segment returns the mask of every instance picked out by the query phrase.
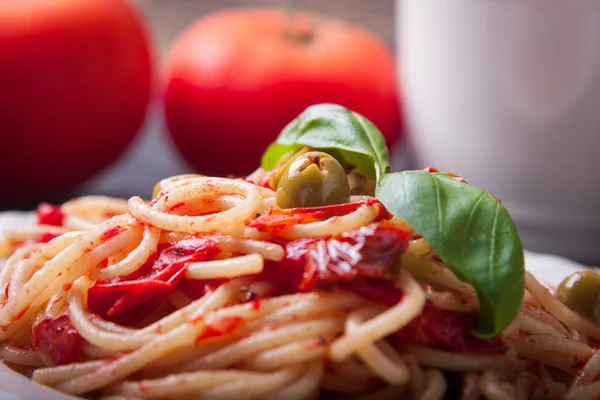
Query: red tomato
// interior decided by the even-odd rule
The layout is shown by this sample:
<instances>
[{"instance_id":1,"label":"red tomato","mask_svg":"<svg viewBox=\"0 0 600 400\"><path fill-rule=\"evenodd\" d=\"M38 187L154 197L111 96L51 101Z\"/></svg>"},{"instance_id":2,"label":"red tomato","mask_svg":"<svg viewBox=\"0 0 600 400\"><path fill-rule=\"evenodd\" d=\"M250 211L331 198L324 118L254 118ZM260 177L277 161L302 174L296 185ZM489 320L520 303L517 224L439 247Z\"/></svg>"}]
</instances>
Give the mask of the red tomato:
<instances>
[{"instance_id":1,"label":"red tomato","mask_svg":"<svg viewBox=\"0 0 600 400\"><path fill-rule=\"evenodd\" d=\"M36 348L40 342L44 342L49 356L54 361L56 365L64 365L80 361L81 355L81 346L84 341L72 324L69 316L63 315L54 319L47 317L33 327L32 342Z\"/></svg>"},{"instance_id":2,"label":"red tomato","mask_svg":"<svg viewBox=\"0 0 600 400\"><path fill-rule=\"evenodd\" d=\"M477 313L469 312L462 312L440 309L427 302L421 314L414 319L406 326L388 337L392 345L401 350L409 343L416 343L426 346L459 353L497 353L504 352L506 348L500 335L487 339L480 339L474 336L472 332L477 322Z\"/></svg>"},{"instance_id":3,"label":"red tomato","mask_svg":"<svg viewBox=\"0 0 600 400\"><path fill-rule=\"evenodd\" d=\"M399 136L401 121L393 55L382 41L364 29L318 15L301 13L287 20L282 11L274 9L242 10L222 11L202 19L183 33L174 45L167 59L164 80L164 103L167 125L177 147L185 159L199 172L210 175L247 174L256 168L267 145L275 139L284 126L310 105L327 102L340 104L362 114L378 126L386 137L389 145ZM287 27L296 33L285 36ZM317 21L313 29L310 20Z\"/></svg>"},{"instance_id":4,"label":"red tomato","mask_svg":"<svg viewBox=\"0 0 600 400\"><path fill-rule=\"evenodd\" d=\"M143 122L150 95L151 73L151 60L147 38L139 14L123 0L1 0L0 5L0 178L3 187L12 189L13 195L31 199L37 199L70 189L115 160L132 140Z\"/></svg>"}]
</instances>

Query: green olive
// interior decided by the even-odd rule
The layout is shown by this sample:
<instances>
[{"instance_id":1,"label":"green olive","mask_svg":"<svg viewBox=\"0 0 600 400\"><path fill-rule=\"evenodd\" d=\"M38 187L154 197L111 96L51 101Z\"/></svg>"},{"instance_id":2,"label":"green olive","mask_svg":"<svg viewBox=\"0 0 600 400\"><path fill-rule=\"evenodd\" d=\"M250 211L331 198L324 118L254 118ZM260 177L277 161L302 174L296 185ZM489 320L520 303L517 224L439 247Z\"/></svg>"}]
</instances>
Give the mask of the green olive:
<instances>
[{"instance_id":1,"label":"green olive","mask_svg":"<svg viewBox=\"0 0 600 400\"><path fill-rule=\"evenodd\" d=\"M276 188L282 175L283 175L289 166L295 159L301 155L311 151L309 147L304 147L297 151L291 151L283 155L278 161L276 165L277 170L269 179L268 183L271 188Z\"/></svg>"},{"instance_id":2,"label":"green olive","mask_svg":"<svg viewBox=\"0 0 600 400\"><path fill-rule=\"evenodd\" d=\"M279 180L276 193L276 199L279 206L283 208L306 207L312 207L346 203L350 201L350 188L345 170L337 160L325 152L308 152L298 156L292 161Z\"/></svg>"},{"instance_id":3,"label":"green olive","mask_svg":"<svg viewBox=\"0 0 600 400\"><path fill-rule=\"evenodd\" d=\"M587 270L572 274L562 281L557 291L557 296L560 301L572 310L589 319L600 322L600 274L591 270Z\"/></svg>"}]
</instances>

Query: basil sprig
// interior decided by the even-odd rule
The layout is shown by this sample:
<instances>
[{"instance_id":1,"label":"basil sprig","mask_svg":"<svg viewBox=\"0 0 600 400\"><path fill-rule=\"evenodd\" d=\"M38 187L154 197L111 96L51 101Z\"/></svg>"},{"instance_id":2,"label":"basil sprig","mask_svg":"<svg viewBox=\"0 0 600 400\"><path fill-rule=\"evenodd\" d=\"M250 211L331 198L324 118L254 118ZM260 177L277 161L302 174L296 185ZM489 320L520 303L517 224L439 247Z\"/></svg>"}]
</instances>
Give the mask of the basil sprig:
<instances>
[{"instance_id":1,"label":"basil sprig","mask_svg":"<svg viewBox=\"0 0 600 400\"><path fill-rule=\"evenodd\" d=\"M285 127L275 142L270 145L262 158L262 166L266 171L274 168L281 157L288 152L297 150L307 146L311 148L321 150L334 149L346 163L353 165L366 177L377 180L385 173L390 171L388 151L384 138L376 126L359 114L353 112L344 107L333 104L318 104L308 108L294 120Z\"/></svg>"},{"instance_id":2,"label":"basil sprig","mask_svg":"<svg viewBox=\"0 0 600 400\"><path fill-rule=\"evenodd\" d=\"M334 151L368 177L377 181L376 196L391 213L402 218L417 232L422 235L434 251L455 274L461 280L472 285L477 293L480 309L478 323L473 333L481 337L491 337L503 331L512 321L519 311L524 291L524 259L522 245L516 229L507 211L500 202L483 190L443 174L420 171L406 171L398 173L389 173L388 153L383 136L376 127L362 116L338 105L322 104L310 107L287 126L263 156L262 165L267 170L274 168L280 157L291 150L296 150L306 146L317 149Z\"/></svg>"},{"instance_id":3,"label":"basil sprig","mask_svg":"<svg viewBox=\"0 0 600 400\"><path fill-rule=\"evenodd\" d=\"M498 200L483 190L440 173L431 173L424 171L403 171L405 172L387 174L377 183L376 196L390 212L401 217L417 232L422 235L433 250L455 274L461 280L472 285L477 292L480 312L475 333L482 337L492 336L502 331L517 315L524 295L524 263L523 248L515 227L507 211Z\"/></svg>"}]
</instances>

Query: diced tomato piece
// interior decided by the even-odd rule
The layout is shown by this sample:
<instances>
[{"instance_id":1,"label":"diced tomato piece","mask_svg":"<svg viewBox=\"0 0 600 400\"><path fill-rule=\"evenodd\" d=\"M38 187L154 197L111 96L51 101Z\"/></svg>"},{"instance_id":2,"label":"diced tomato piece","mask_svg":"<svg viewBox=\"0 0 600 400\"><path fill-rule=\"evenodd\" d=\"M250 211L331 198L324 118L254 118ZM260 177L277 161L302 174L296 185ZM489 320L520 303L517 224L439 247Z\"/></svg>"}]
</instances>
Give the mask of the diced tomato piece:
<instances>
[{"instance_id":1,"label":"diced tomato piece","mask_svg":"<svg viewBox=\"0 0 600 400\"><path fill-rule=\"evenodd\" d=\"M76 362L81 360L81 346L84 341L83 339L72 325L69 316L63 315L55 319L48 317L43 320L33 328L32 341L33 347L38 347L40 342L44 343L49 355L56 365L62 365Z\"/></svg>"},{"instance_id":2,"label":"diced tomato piece","mask_svg":"<svg viewBox=\"0 0 600 400\"><path fill-rule=\"evenodd\" d=\"M153 279L167 281L183 267L187 266L188 263L193 262L208 260L217 255L219 252L218 242L212 237L209 236L205 237L191 237L175 243L160 244L157 253L150 257L145 264L140 267L137 271L126 277L120 278L120 280Z\"/></svg>"},{"instance_id":3,"label":"diced tomato piece","mask_svg":"<svg viewBox=\"0 0 600 400\"><path fill-rule=\"evenodd\" d=\"M408 344L418 344L443 350L461 353L495 353L504 352L506 348L500 336L487 339L480 339L471 334L477 323L477 313L471 312L462 312L439 309L428 301L422 313L407 326L389 337L390 342L397 347L401 348Z\"/></svg>"},{"instance_id":4,"label":"diced tomato piece","mask_svg":"<svg viewBox=\"0 0 600 400\"><path fill-rule=\"evenodd\" d=\"M286 257L282 260L277 262L266 260L264 265L263 272L259 274L259 278L267 281L276 283L281 293L290 292L297 292L300 287L306 267L306 257L311 245L322 240L317 238L304 238L288 242L285 246Z\"/></svg>"},{"instance_id":5,"label":"diced tomato piece","mask_svg":"<svg viewBox=\"0 0 600 400\"><path fill-rule=\"evenodd\" d=\"M307 262L300 289L307 289L316 288L328 281L336 281L351 280L357 278L389 278L397 275L397 262L399 257L407 247L412 234L409 230L404 227L388 223L374 223L353 231L344 233L338 237L332 239L319 241L310 245L307 254Z\"/></svg>"},{"instance_id":6,"label":"diced tomato piece","mask_svg":"<svg viewBox=\"0 0 600 400\"><path fill-rule=\"evenodd\" d=\"M140 280L102 283L92 285L88 292L88 306L91 311L105 319L119 324L132 326L138 323L158 308L161 304L167 300L174 287L173 283L157 280L144 279Z\"/></svg>"},{"instance_id":7,"label":"diced tomato piece","mask_svg":"<svg viewBox=\"0 0 600 400\"><path fill-rule=\"evenodd\" d=\"M257 278L276 283L281 292L307 291L314 289L330 290L336 287L354 292L372 301L390 305L397 303L401 297L400 291L394 287L392 280L396 274L396 263L408 244L411 234L406 228L383 222L369 225L333 238L304 238L288 242L285 246L286 256L280 262L266 261L263 272Z\"/></svg>"},{"instance_id":8,"label":"diced tomato piece","mask_svg":"<svg viewBox=\"0 0 600 400\"><path fill-rule=\"evenodd\" d=\"M388 306L392 306L396 304L401 300L403 295L400 289L395 286L394 282L388 279L365 278L367 279L359 279L352 281L340 281L336 284L339 289L346 291L355 293L367 300L371 302L383 304Z\"/></svg>"},{"instance_id":9,"label":"diced tomato piece","mask_svg":"<svg viewBox=\"0 0 600 400\"><path fill-rule=\"evenodd\" d=\"M193 300L198 299L216 290L220 286L228 281L228 279L211 279L203 280L189 279L183 278L179 283L178 288L185 294Z\"/></svg>"},{"instance_id":10,"label":"diced tomato piece","mask_svg":"<svg viewBox=\"0 0 600 400\"><path fill-rule=\"evenodd\" d=\"M36 210L37 224L43 225L62 226L65 216L60 207L47 203L41 203Z\"/></svg>"}]
</instances>

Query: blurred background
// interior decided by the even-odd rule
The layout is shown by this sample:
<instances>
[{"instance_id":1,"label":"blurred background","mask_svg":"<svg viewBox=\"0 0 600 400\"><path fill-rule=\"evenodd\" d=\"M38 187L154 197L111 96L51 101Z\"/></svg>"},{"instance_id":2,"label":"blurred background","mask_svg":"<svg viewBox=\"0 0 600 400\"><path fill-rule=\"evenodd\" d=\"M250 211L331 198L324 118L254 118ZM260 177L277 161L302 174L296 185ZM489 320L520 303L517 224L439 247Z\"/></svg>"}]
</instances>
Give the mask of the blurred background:
<instances>
[{"instance_id":1,"label":"blurred background","mask_svg":"<svg viewBox=\"0 0 600 400\"><path fill-rule=\"evenodd\" d=\"M157 63L162 63L169 47L181 32L203 16L210 13L236 7L273 7L282 9L293 7L303 10L309 10L364 26L382 39L393 50L395 45L394 14L395 4L394 0L329 0L325 1L315 0L175 0L136 0L146 19L157 49ZM150 109L147 121L142 132L124 156L113 165L79 189L77 193L95 193L126 197L146 192L159 180L165 177L190 172L191 167L184 162L173 146L167 135L159 103ZM137 176L135 180L130 179L132 175Z\"/></svg>"},{"instance_id":2,"label":"blurred background","mask_svg":"<svg viewBox=\"0 0 600 400\"><path fill-rule=\"evenodd\" d=\"M164 64L166 56L173 43L184 30L208 14L233 8L260 7L271 7L283 11L291 7L300 10L309 10L365 27L384 42L392 52L395 44L394 16L395 0L288 0L130 0L143 21L153 51L154 76L157 81ZM192 167L189 166L175 148L165 126L160 94L155 92L139 133L116 160L71 190L52 193L52 201L60 202L74 196L89 194L99 194L122 197L129 197L135 195L150 195L153 185L162 178L192 171ZM30 209L40 200L48 198L21 199L3 197L0 201L0 209ZM2 145L1 140L9 140L7 128L0 122L0 149ZM0 186L0 192L5 191L9 194L10 188ZM56 102L60 101L60 89L56 94ZM0 64L3 56L0 51ZM36 7L29 5L21 8Z\"/></svg>"},{"instance_id":3,"label":"blurred background","mask_svg":"<svg viewBox=\"0 0 600 400\"><path fill-rule=\"evenodd\" d=\"M209 13L233 7L293 7L304 10L310 10L364 26L379 36L393 49L395 44L394 25L394 0L330 0L326 1L314 0L293 0L287 1L273 0L137 0L149 27L157 48L158 64L162 61L170 46L179 34L201 17ZM164 132L166 128L160 110L160 104L150 110L143 132L123 157L107 170L94 178L77 192L82 193L95 193L126 197L147 192L158 180L169 176L190 172L191 168L183 161ZM134 180L129 179L132 175L138 178Z\"/></svg>"},{"instance_id":4,"label":"blurred background","mask_svg":"<svg viewBox=\"0 0 600 400\"><path fill-rule=\"evenodd\" d=\"M526 247L600 265L600 189L595 168L600 142L600 2L595 0L300 0L4 0L0 2L0 180L0 209L31 209L41 200L59 203L71 197L89 194L149 197L153 184L165 177L195 171L218 175L251 173L263 149L285 124L309 104L334 101L362 113L377 124L387 139L394 169L434 167L457 173L501 198L515 219Z\"/></svg>"}]
</instances>

